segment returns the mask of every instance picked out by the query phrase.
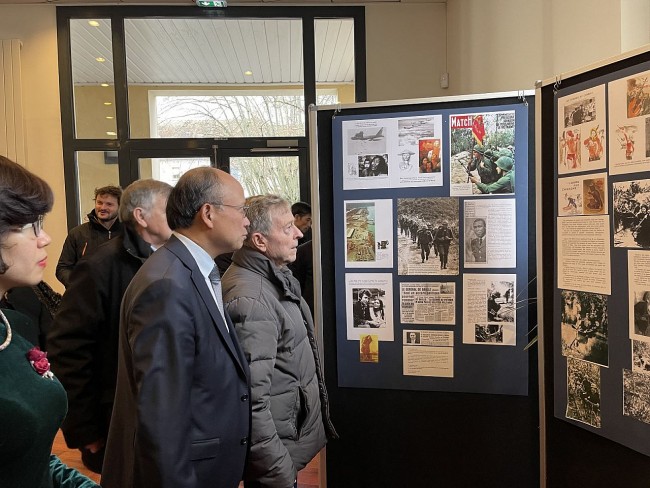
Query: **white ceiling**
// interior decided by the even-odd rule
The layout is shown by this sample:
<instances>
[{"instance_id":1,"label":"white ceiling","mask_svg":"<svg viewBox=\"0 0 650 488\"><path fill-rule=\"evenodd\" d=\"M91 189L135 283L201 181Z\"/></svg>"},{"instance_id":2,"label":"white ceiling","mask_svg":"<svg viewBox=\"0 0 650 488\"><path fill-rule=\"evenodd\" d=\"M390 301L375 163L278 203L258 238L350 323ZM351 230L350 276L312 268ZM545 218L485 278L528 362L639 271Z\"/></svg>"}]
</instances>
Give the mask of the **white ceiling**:
<instances>
[{"instance_id":1,"label":"white ceiling","mask_svg":"<svg viewBox=\"0 0 650 488\"><path fill-rule=\"evenodd\" d=\"M292 19L152 19L125 19L128 80L130 84L169 84L202 85L212 84L245 85L299 84L303 82L302 20ZM71 24L71 42L73 77L75 84L113 83L113 70L110 20L96 19L100 26L91 26L88 19L72 19ZM316 56L316 80L321 83L350 83L354 81L354 36L352 19L318 19L315 24ZM98 62L96 58L103 58L105 62Z\"/></svg>"}]
</instances>

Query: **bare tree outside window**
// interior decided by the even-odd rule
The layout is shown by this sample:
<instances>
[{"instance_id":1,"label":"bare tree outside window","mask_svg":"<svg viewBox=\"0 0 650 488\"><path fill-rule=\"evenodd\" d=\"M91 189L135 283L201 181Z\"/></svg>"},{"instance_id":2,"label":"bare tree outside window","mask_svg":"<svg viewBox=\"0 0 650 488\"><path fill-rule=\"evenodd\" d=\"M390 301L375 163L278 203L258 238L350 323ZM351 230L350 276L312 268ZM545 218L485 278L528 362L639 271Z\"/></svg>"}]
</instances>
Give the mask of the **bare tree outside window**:
<instances>
[{"instance_id":1,"label":"bare tree outside window","mask_svg":"<svg viewBox=\"0 0 650 488\"><path fill-rule=\"evenodd\" d=\"M263 95L258 91L247 95L235 94L220 95L198 94L155 94L153 136L162 138L241 137L295 137L304 135L305 128L304 97L300 95L267 93ZM270 193L279 194L291 202L300 201L298 157L266 157L231 158L230 165L232 174L241 182L247 196ZM319 105L337 104L338 98L335 90L321 90L317 101Z\"/></svg>"}]
</instances>

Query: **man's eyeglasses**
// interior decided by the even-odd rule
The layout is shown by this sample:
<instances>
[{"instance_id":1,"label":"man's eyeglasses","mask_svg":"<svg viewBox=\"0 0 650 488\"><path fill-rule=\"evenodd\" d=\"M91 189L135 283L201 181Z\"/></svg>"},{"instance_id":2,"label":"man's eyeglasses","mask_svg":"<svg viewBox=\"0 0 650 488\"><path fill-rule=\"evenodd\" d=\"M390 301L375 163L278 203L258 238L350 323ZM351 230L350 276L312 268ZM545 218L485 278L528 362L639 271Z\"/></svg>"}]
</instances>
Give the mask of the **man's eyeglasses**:
<instances>
[{"instance_id":1,"label":"man's eyeglasses","mask_svg":"<svg viewBox=\"0 0 650 488\"><path fill-rule=\"evenodd\" d=\"M250 206L246 205L231 205L218 202L205 202L214 205L224 206L233 208L240 212L241 214L245 216Z\"/></svg>"},{"instance_id":2,"label":"man's eyeglasses","mask_svg":"<svg viewBox=\"0 0 650 488\"><path fill-rule=\"evenodd\" d=\"M39 237L43 229L44 217L44 215L39 215L36 221L19 227L19 230L22 231L32 227L35 235L37 237Z\"/></svg>"}]
</instances>

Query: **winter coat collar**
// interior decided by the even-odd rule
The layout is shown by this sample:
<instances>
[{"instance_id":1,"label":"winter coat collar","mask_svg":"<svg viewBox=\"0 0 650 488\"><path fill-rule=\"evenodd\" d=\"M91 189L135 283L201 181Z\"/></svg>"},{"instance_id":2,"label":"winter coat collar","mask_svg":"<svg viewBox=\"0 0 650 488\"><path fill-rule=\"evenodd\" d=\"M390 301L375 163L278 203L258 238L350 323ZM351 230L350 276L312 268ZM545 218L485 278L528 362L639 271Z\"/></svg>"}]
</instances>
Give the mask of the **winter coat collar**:
<instances>
[{"instance_id":1,"label":"winter coat collar","mask_svg":"<svg viewBox=\"0 0 650 488\"><path fill-rule=\"evenodd\" d=\"M301 292L299 282L293 275L289 268L285 266L279 268L266 256L260 252L245 246L233 254L233 263L241 267L252 271L262 276L267 279L283 292L285 299L300 303Z\"/></svg>"},{"instance_id":2,"label":"winter coat collar","mask_svg":"<svg viewBox=\"0 0 650 488\"><path fill-rule=\"evenodd\" d=\"M130 225L124 225L123 240L123 244L124 248L129 254L143 262L154 252L150 244L145 241L141 237Z\"/></svg>"}]
</instances>

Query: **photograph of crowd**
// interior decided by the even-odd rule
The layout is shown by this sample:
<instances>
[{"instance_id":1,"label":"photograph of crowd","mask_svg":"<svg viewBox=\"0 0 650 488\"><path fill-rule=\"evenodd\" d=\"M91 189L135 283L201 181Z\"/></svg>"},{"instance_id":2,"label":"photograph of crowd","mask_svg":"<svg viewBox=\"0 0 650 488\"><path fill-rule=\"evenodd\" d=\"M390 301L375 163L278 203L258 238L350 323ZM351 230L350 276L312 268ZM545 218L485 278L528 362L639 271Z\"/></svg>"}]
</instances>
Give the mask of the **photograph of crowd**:
<instances>
[{"instance_id":1,"label":"photograph of crowd","mask_svg":"<svg viewBox=\"0 0 650 488\"><path fill-rule=\"evenodd\" d=\"M563 290L562 295L561 334L561 351L563 356L581 359L604 366L609 366L607 296L592 293Z\"/></svg>"},{"instance_id":2,"label":"photograph of crowd","mask_svg":"<svg viewBox=\"0 0 650 488\"><path fill-rule=\"evenodd\" d=\"M623 415L630 417L650 425L650 375L624 369L623 372Z\"/></svg>"},{"instance_id":3,"label":"photograph of crowd","mask_svg":"<svg viewBox=\"0 0 650 488\"><path fill-rule=\"evenodd\" d=\"M650 179L613 183L613 211L614 247L644 248L650 248Z\"/></svg>"},{"instance_id":4,"label":"photograph of crowd","mask_svg":"<svg viewBox=\"0 0 650 488\"><path fill-rule=\"evenodd\" d=\"M459 202L457 198L443 197L433 198L398 199L397 213L398 217L398 266L400 275L458 274L459 264L458 238L459 220Z\"/></svg>"},{"instance_id":5,"label":"photograph of crowd","mask_svg":"<svg viewBox=\"0 0 650 488\"><path fill-rule=\"evenodd\" d=\"M599 428L601 424L600 395L600 367L596 364L569 357L567 360L567 402L566 417Z\"/></svg>"},{"instance_id":6,"label":"photograph of crowd","mask_svg":"<svg viewBox=\"0 0 650 488\"><path fill-rule=\"evenodd\" d=\"M579 125L593 121L596 117L596 102L595 98L588 98L579 100L575 103L564 105L564 124L565 128Z\"/></svg>"}]
</instances>

